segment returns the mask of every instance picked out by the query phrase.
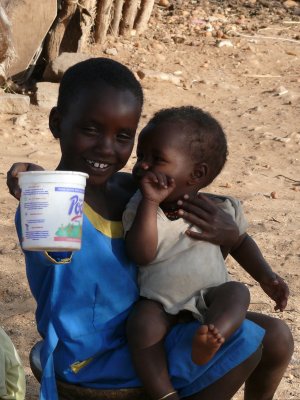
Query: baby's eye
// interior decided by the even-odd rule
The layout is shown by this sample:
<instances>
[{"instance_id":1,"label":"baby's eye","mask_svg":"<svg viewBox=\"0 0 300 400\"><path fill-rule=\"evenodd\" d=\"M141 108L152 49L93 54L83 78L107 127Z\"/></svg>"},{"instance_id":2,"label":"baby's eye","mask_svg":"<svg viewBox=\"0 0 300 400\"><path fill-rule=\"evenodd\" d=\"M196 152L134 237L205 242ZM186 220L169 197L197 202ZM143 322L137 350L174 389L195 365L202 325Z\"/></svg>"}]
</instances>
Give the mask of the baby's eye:
<instances>
[{"instance_id":1,"label":"baby's eye","mask_svg":"<svg viewBox=\"0 0 300 400\"><path fill-rule=\"evenodd\" d=\"M163 158L164 157L159 156L155 156L155 158L154 158L156 162L163 163L167 161Z\"/></svg>"}]
</instances>

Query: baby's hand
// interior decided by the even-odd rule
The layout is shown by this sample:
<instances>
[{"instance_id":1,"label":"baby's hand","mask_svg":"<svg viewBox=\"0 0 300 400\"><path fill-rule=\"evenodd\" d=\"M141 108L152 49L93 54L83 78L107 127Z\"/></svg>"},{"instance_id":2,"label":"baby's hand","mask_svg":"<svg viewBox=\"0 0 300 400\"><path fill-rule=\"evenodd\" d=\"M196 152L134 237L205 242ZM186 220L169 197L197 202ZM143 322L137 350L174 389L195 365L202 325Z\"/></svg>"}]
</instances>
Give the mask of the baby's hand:
<instances>
[{"instance_id":1,"label":"baby's hand","mask_svg":"<svg viewBox=\"0 0 300 400\"><path fill-rule=\"evenodd\" d=\"M153 202L159 204L167 198L171 194L175 187L175 182L173 178L169 177L162 173L150 171L147 171L141 179L139 183L140 185L140 189L143 195L143 197Z\"/></svg>"},{"instance_id":2,"label":"baby's hand","mask_svg":"<svg viewBox=\"0 0 300 400\"><path fill-rule=\"evenodd\" d=\"M264 291L271 299L275 301L276 305L275 305L274 309L282 311L286 308L289 295L289 290L288 286L283 279L279 276L275 274L274 273L274 278L270 277L269 280L263 281L265 282L260 282L260 285Z\"/></svg>"}]
</instances>

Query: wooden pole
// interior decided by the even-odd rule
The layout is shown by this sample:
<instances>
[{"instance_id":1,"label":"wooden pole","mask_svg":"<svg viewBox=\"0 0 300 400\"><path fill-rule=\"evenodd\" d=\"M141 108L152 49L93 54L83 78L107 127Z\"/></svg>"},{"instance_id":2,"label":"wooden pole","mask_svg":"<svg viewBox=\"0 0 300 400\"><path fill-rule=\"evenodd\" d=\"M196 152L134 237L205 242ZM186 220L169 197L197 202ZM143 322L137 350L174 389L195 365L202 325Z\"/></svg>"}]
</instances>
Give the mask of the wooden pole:
<instances>
[{"instance_id":1,"label":"wooden pole","mask_svg":"<svg viewBox=\"0 0 300 400\"><path fill-rule=\"evenodd\" d=\"M136 28L137 33L141 33L143 32L147 29L147 25L149 21L153 8L154 4L154 0L142 0L141 6L138 13L134 26L135 30Z\"/></svg>"},{"instance_id":2,"label":"wooden pole","mask_svg":"<svg viewBox=\"0 0 300 400\"><path fill-rule=\"evenodd\" d=\"M124 3L124 0L115 0L114 5L114 13L112 22L111 27L111 32L114 36L118 36L119 32L119 27L122 16L122 12Z\"/></svg>"},{"instance_id":3,"label":"wooden pole","mask_svg":"<svg viewBox=\"0 0 300 400\"><path fill-rule=\"evenodd\" d=\"M60 51L60 46L67 27L72 17L75 13L77 8L77 2L73 0L62 0L61 8L49 34L48 39L46 45L46 55L48 62L52 61L59 55Z\"/></svg>"},{"instance_id":4,"label":"wooden pole","mask_svg":"<svg viewBox=\"0 0 300 400\"><path fill-rule=\"evenodd\" d=\"M137 11L139 4L140 0L125 0L125 3L123 9L123 15L120 26L120 33L123 35L130 33L133 28L136 15L137 15Z\"/></svg>"},{"instance_id":5,"label":"wooden pole","mask_svg":"<svg viewBox=\"0 0 300 400\"><path fill-rule=\"evenodd\" d=\"M102 43L105 41L110 21L111 21L111 10L113 2L113 0L98 0L97 15L96 14L95 29L95 39L96 43Z\"/></svg>"},{"instance_id":6,"label":"wooden pole","mask_svg":"<svg viewBox=\"0 0 300 400\"><path fill-rule=\"evenodd\" d=\"M95 22L96 11L97 5L97 0L81 0L80 3L79 7L80 15L80 23L81 35L80 39L78 43L78 51L81 51L85 49L87 43L89 42L91 34L91 30Z\"/></svg>"}]
</instances>

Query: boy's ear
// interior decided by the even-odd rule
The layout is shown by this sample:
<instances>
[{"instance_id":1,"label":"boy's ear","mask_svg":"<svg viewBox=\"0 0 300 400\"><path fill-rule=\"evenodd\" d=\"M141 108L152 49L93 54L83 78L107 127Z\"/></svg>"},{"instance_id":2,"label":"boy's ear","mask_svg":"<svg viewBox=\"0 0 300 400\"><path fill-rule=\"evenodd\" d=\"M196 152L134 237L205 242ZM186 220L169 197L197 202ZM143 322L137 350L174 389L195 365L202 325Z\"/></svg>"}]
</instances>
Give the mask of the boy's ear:
<instances>
[{"instance_id":1,"label":"boy's ear","mask_svg":"<svg viewBox=\"0 0 300 400\"><path fill-rule=\"evenodd\" d=\"M197 163L196 165L195 163L194 169L191 175L189 182L190 185L202 185L206 182L208 175L208 165L205 163Z\"/></svg>"},{"instance_id":2,"label":"boy's ear","mask_svg":"<svg viewBox=\"0 0 300 400\"><path fill-rule=\"evenodd\" d=\"M60 137L60 130L61 116L57 108L58 107L53 107L50 112L49 117L49 127L54 137L54 138L59 139Z\"/></svg>"}]
</instances>

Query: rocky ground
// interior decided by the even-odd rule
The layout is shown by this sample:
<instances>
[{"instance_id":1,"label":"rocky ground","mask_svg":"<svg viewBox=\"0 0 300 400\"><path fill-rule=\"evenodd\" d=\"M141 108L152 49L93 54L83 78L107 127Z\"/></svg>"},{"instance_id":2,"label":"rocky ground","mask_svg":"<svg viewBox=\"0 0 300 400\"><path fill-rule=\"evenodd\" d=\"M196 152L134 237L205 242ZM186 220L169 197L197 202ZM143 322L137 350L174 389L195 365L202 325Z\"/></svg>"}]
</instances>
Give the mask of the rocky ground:
<instances>
[{"instance_id":1,"label":"rocky ground","mask_svg":"<svg viewBox=\"0 0 300 400\"><path fill-rule=\"evenodd\" d=\"M272 303L253 280L242 271L231 259L228 263L230 272L234 278L246 283L250 288L252 299L251 309L281 318L289 324L295 339L295 354L275 397L278 400L300 399L300 320L299 311L300 297L299 260L300 138L299 122L300 106L300 3L289 0L284 2L260 0L236 1L175 1L171 3L162 0L156 6L149 30L141 37L136 37L133 31L131 38L119 40L110 37L103 47L93 45L86 51L93 56L99 55L112 57L128 65L140 78L145 91L146 102L141 122L141 127L159 108L191 104L204 108L218 118L227 132L230 152L228 162L223 172L208 190L213 192L232 195L241 199L250 224L249 231L276 272L285 278L290 287L291 295L286 311L275 314ZM28 362L28 351L38 339L34 319L35 306L27 285L22 254L16 239L13 220L17 203L7 192L5 182L6 171L15 160L39 163L50 169L55 167L59 156L58 144L50 135L47 125L47 106L31 105L29 113L21 115L0 114L1 213L0 226L0 323L15 343L24 362L28 383L27 400L37 400L38 387L31 373ZM126 167L130 170L134 162L134 154ZM241 391L234 399L242 399Z\"/></svg>"}]
</instances>

